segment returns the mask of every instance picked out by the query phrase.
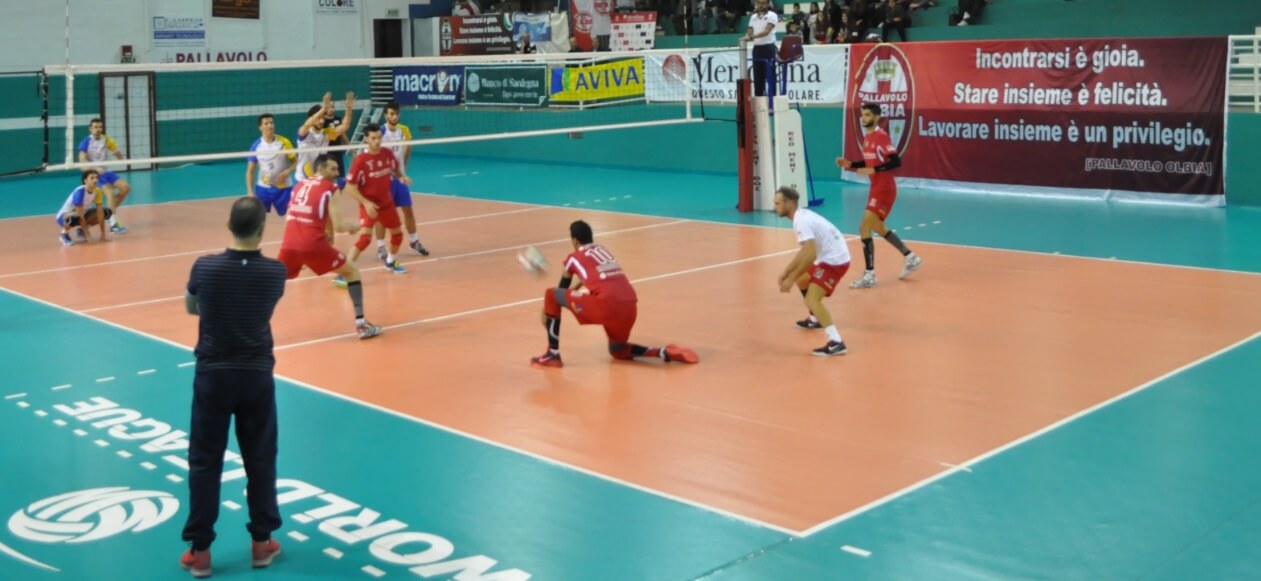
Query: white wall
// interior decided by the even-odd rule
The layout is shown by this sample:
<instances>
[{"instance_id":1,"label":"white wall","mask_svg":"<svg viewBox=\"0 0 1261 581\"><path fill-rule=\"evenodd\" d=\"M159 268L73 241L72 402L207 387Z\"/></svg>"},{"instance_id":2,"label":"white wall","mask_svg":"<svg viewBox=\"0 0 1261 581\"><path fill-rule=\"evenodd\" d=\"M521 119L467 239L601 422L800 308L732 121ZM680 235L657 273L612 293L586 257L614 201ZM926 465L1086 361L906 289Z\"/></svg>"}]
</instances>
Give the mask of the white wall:
<instances>
[{"instance_id":1,"label":"white wall","mask_svg":"<svg viewBox=\"0 0 1261 581\"><path fill-rule=\"evenodd\" d=\"M283 60L357 58L373 57L373 20L383 18L408 18L408 6L417 0L353 0L358 9L351 15L314 14L317 0L262 0L259 20L212 18L209 0L70 0L70 61L75 64L119 63L121 45L132 45L137 62L173 62L183 58L217 61L242 55L252 59ZM5 49L0 51L0 70L28 70L65 62L65 0L0 0L0 33ZM199 17L205 24L205 40L197 46L163 47L153 37L153 17ZM410 49L409 26L404 21L404 51ZM396 9L398 16L387 15Z\"/></svg>"}]
</instances>

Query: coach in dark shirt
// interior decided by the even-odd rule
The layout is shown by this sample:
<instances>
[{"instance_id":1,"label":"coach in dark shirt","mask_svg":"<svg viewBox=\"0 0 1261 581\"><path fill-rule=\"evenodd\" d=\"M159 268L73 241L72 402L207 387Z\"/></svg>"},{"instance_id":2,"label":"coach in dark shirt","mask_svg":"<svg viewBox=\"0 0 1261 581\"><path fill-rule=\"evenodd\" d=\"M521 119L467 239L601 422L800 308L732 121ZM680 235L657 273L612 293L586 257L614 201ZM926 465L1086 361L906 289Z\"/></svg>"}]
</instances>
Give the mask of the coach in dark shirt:
<instances>
[{"instance_id":1,"label":"coach in dark shirt","mask_svg":"<svg viewBox=\"0 0 1261 581\"><path fill-rule=\"evenodd\" d=\"M235 240L225 252L199 258L193 266L187 288L186 305L189 314L200 315L189 449L189 516L182 536L192 547L181 557L181 565L195 574L210 574L210 546L215 538L214 526L219 513L221 477L231 418L236 415L238 441L247 477L247 499L250 519L247 528L253 539L253 567L266 567L281 550L270 534L281 526L276 489L277 428L273 371L275 362L270 320L284 289L287 268L279 261L262 256L259 250L266 216L262 203L255 197L242 197L233 204L228 225Z\"/></svg>"}]
</instances>

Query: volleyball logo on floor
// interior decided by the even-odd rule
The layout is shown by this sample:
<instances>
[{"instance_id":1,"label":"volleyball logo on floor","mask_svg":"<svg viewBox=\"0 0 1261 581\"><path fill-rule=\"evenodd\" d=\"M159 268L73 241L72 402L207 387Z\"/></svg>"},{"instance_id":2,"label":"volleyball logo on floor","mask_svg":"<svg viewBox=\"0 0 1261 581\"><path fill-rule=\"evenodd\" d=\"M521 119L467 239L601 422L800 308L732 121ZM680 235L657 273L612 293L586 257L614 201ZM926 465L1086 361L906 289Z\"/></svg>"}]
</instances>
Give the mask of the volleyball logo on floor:
<instances>
[{"instance_id":1,"label":"volleyball logo on floor","mask_svg":"<svg viewBox=\"0 0 1261 581\"><path fill-rule=\"evenodd\" d=\"M174 496L166 492L131 489L127 487L103 487L72 492L40 500L13 514L8 522L9 530L15 535L26 540L45 543L83 543L107 538L127 532L139 533L155 527L168 520L178 512L179 502Z\"/></svg>"},{"instance_id":2,"label":"volleyball logo on floor","mask_svg":"<svg viewBox=\"0 0 1261 581\"><path fill-rule=\"evenodd\" d=\"M901 155L905 155L912 136L915 101L914 79L909 59L896 45L882 44L871 48L853 78L853 91L850 103L850 109L855 127L861 128L861 105L871 103L880 105L882 120L896 151ZM861 129L856 132L859 147L861 147L865 134Z\"/></svg>"}]
</instances>

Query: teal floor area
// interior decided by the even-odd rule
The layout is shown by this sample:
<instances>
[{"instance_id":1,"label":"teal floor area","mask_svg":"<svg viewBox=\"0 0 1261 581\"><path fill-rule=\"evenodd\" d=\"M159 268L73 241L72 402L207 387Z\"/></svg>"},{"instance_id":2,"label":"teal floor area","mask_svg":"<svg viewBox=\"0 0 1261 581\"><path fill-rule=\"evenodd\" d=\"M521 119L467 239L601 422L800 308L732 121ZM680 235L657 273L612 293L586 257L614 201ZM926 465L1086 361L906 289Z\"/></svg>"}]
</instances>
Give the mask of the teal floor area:
<instances>
[{"instance_id":1,"label":"teal floor area","mask_svg":"<svg viewBox=\"0 0 1261 581\"><path fill-rule=\"evenodd\" d=\"M1106 407L858 514L799 536L757 526L449 432L287 381L278 382L281 434L279 475L299 497L282 505L284 556L264 573L248 568L244 509L223 509L215 552L215 578L357 578L629 580L998 579L1261 579L1261 436L1255 410L1261 409L1261 336L1256 335ZM0 579L177 579L188 575L177 568L186 489L179 430L187 428L193 357L187 349L0 290L0 436L0 459L8 469L0 490ZM928 242L1261 273L1261 209L1192 207L1006 197L904 189L890 222L908 243ZM768 214L735 212L735 176L563 166L416 154L410 169L417 192L784 228L789 224ZM129 175L136 189L128 204L161 203L242 195L243 164L217 164ZM78 179L60 175L0 179L0 219L49 216L49 244L55 244L51 217ZM107 512L49 514L32 504L58 495L104 487L127 487L141 495L125 512L140 519L126 522ZM866 186L816 177L817 209L852 235L865 202ZM68 412L79 403L135 410L83 420ZM223 498L244 506L243 479L225 482ZM144 511L178 501L178 512ZM877 260L894 260L892 250L880 245ZM74 542L94 532L105 538Z\"/></svg>"}]
</instances>

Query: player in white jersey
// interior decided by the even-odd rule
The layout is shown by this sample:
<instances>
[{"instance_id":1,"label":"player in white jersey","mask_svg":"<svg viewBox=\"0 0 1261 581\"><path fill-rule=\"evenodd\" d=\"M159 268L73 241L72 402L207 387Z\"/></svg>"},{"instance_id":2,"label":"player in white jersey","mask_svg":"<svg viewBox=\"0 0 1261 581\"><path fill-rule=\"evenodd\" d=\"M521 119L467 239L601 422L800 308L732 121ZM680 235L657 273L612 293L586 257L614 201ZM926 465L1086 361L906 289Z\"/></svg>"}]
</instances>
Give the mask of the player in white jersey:
<instances>
[{"instance_id":1,"label":"player in white jersey","mask_svg":"<svg viewBox=\"0 0 1261 581\"><path fill-rule=\"evenodd\" d=\"M340 139L351 125L355 101L354 92L347 92L345 105L346 111L342 121L334 130L325 131L325 117L335 111L331 92L326 92L320 105L313 106L308 112L308 118L297 132L299 149L325 147L331 142ZM313 163L320 151L298 153L298 166L296 170L296 182L315 176ZM337 183L339 189L345 186L345 178L338 178Z\"/></svg>"},{"instance_id":2,"label":"player in white jersey","mask_svg":"<svg viewBox=\"0 0 1261 581\"><path fill-rule=\"evenodd\" d=\"M411 150L411 145L396 145L412 139L410 129L399 122L400 105L392 100L386 105L384 114L386 123L382 128L382 141L383 147L392 151L399 162L401 170L405 173ZM418 237L416 221L412 206L413 202L410 187L393 177L391 185L391 195L402 216L402 220L410 239L409 246L421 256L428 256L429 252L421 243ZM378 255L384 259L388 253L386 249L384 226L378 221L374 231Z\"/></svg>"},{"instance_id":3,"label":"player in white jersey","mask_svg":"<svg viewBox=\"0 0 1261 581\"><path fill-rule=\"evenodd\" d=\"M67 247L79 242L88 242L89 238L84 230L84 226L100 225L100 240L107 241L106 226L108 218L112 213L111 209L102 206L106 196L98 186L100 175L96 169L88 169L81 176L81 185L70 194L56 216L56 222L61 229L60 240ZM71 239L70 232L72 228L77 229L78 240Z\"/></svg>"},{"instance_id":4,"label":"player in white jersey","mask_svg":"<svg viewBox=\"0 0 1261 581\"><path fill-rule=\"evenodd\" d=\"M849 268L851 257L843 235L834 225L812 210L799 207L799 194L793 187L781 187L775 193L775 209L777 216L792 219L796 237L801 248L779 277L780 292L787 293L796 283L812 316L796 324L803 328L824 328L829 340L827 344L812 351L817 356L844 355L846 347L834 323L830 313L822 303L823 298L831 295Z\"/></svg>"},{"instance_id":5,"label":"player in white jersey","mask_svg":"<svg viewBox=\"0 0 1261 581\"><path fill-rule=\"evenodd\" d=\"M256 154L248 159L246 175L247 193L261 201L268 212L274 207L278 215L284 216L287 211L293 186L291 175L296 169L292 143L285 137L275 135L275 120L272 114L264 113L258 117L258 125L261 135L252 145L250 150Z\"/></svg>"},{"instance_id":6,"label":"player in white jersey","mask_svg":"<svg viewBox=\"0 0 1261 581\"><path fill-rule=\"evenodd\" d=\"M89 135L79 145L79 162L84 163L106 161L111 153L119 160L125 159L116 142L104 132L103 121L99 118L92 118L89 123ZM111 231L121 234L126 232L126 228L118 224L114 214L131 191L131 186L124 178L102 167L95 168L99 175L99 183L106 194L111 215L108 220Z\"/></svg>"}]
</instances>

